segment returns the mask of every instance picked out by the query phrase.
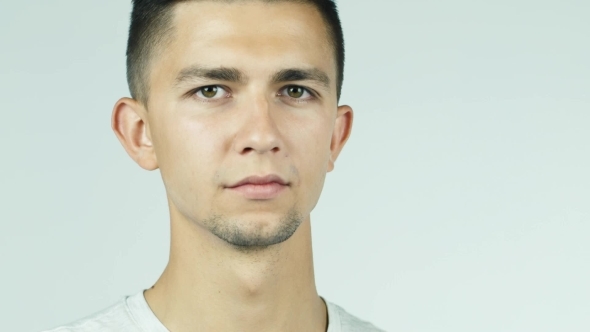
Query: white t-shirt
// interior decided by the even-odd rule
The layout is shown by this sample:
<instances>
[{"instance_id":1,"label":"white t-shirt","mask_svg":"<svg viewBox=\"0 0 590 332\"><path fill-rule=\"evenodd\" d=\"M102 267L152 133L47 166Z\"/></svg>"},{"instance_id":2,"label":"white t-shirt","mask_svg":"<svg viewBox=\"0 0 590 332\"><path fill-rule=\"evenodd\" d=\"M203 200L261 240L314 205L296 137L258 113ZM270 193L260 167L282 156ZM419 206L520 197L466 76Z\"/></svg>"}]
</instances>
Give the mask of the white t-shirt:
<instances>
[{"instance_id":1,"label":"white t-shirt","mask_svg":"<svg viewBox=\"0 0 590 332\"><path fill-rule=\"evenodd\" d=\"M150 308L146 301L142 291L134 295L125 297L120 301L113 305L93 315L70 324L43 332L92 332L96 331L105 332L169 332L157 318ZM368 322L359 319L349 314L342 308L323 299L327 305L329 322L327 332L385 332Z\"/></svg>"}]
</instances>

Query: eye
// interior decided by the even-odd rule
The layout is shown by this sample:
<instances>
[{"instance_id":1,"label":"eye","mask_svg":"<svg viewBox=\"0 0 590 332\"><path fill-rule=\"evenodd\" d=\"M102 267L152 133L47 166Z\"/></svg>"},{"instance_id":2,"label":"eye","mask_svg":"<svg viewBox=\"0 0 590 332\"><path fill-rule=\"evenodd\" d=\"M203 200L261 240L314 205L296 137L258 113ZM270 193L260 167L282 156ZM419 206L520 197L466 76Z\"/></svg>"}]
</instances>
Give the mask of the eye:
<instances>
[{"instance_id":1,"label":"eye","mask_svg":"<svg viewBox=\"0 0 590 332\"><path fill-rule=\"evenodd\" d=\"M202 87L197 90L196 91L196 96L203 99L218 99L223 98L228 96L228 92L223 88L220 86L214 85L210 85L212 86L206 86Z\"/></svg>"},{"instance_id":2,"label":"eye","mask_svg":"<svg viewBox=\"0 0 590 332\"><path fill-rule=\"evenodd\" d=\"M303 101L308 100L313 98L313 96L308 89L305 88L300 86L291 85L284 88L280 93L280 95L287 96L291 98L301 100Z\"/></svg>"}]
</instances>

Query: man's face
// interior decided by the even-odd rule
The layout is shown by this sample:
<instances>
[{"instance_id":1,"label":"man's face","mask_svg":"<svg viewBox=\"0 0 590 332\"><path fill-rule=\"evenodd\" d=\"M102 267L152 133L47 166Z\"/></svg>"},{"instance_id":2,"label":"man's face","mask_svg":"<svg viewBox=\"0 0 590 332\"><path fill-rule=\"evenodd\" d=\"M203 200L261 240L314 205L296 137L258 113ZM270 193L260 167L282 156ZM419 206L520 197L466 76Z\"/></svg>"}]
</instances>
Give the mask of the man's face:
<instances>
[{"instance_id":1,"label":"man's face","mask_svg":"<svg viewBox=\"0 0 590 332\"><path fill-rule=\"evenodd\" d=\"M265 246L281 242L290 237L315 206L322 189L326 173L331 170L340 148L332 141L341 113L336 98L336 69L334 53L321 16L313 6L291 3L266 3L254 1L227 3L189 1L176 5L171 39L161 54L155 57L150 68L150 84L147 124L171 208L186 220L206 229L229 243L239 246ZM266 184L251 184L235 187L240 181L252 176L263 177L273 175L286 182L282 185L270 178L262 179Z\"/></svg>"}]
</instances>

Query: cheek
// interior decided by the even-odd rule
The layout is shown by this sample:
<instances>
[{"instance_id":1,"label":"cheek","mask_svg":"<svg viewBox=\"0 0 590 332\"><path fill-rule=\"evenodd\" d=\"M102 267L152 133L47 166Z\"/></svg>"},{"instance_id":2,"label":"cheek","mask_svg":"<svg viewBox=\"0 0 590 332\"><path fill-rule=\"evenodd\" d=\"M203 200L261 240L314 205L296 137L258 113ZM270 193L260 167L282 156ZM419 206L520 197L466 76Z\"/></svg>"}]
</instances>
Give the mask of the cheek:
<instances>
[{"instance_id":1,"label":"cheek","mask_svg":"<svg viewBox=\"0 0 590 332\"><path fill-rule=\"evenodd\" d=\"M326 173L330 156L330 149L331 127L326 120L320 119L312 123L308 123L300 128L306 128L293 135L295 139L291 149L293 156L292 162L296 163L296 166L300 174L301 185L304 187L305 195L315 193L312 196L318 195L321 190Z\"/></svg>"},{"instance_id":2,"label":"cheek","mask_svg":"<svg viewBox=\"0 0 590 332\"><path fill-rule=\"evenodd\" d=\"M201 191L209 187L215 173L214 162L220 148L218 145L221 140L216 136L216 131L212 130L204 123L193 121L189 119L179 120L163 123L162 128L165 128L160 137L159 143L156 147L156 153L158 157L158 162L163 179L169 190L178 192L183 195L192 194L196 195L197 191Z\"/></svg>"}]
</instances>

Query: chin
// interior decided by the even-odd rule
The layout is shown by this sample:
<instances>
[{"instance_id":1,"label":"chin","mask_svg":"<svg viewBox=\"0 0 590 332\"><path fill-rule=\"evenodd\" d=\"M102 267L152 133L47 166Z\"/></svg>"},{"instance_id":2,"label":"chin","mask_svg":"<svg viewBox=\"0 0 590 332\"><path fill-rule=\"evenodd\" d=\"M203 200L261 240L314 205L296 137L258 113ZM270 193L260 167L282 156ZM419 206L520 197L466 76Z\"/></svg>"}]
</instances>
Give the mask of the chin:
<instances>
[{"instance_id":1,"label":"chin","mask_svg":"<svg viewBox=\"0 0 590 332\"><path fill-rule=\"evenodd\" d=\"M253 215L243 215L240 217L230 217L228 218L220 216L208 220L205 225L212 233L232 246L245 248L252 247L266 247L286 241L294 234L303 220L300 214L291 209L289 212L278 215L274 213L266 213Z\"/></svg>"}]
</instances>

